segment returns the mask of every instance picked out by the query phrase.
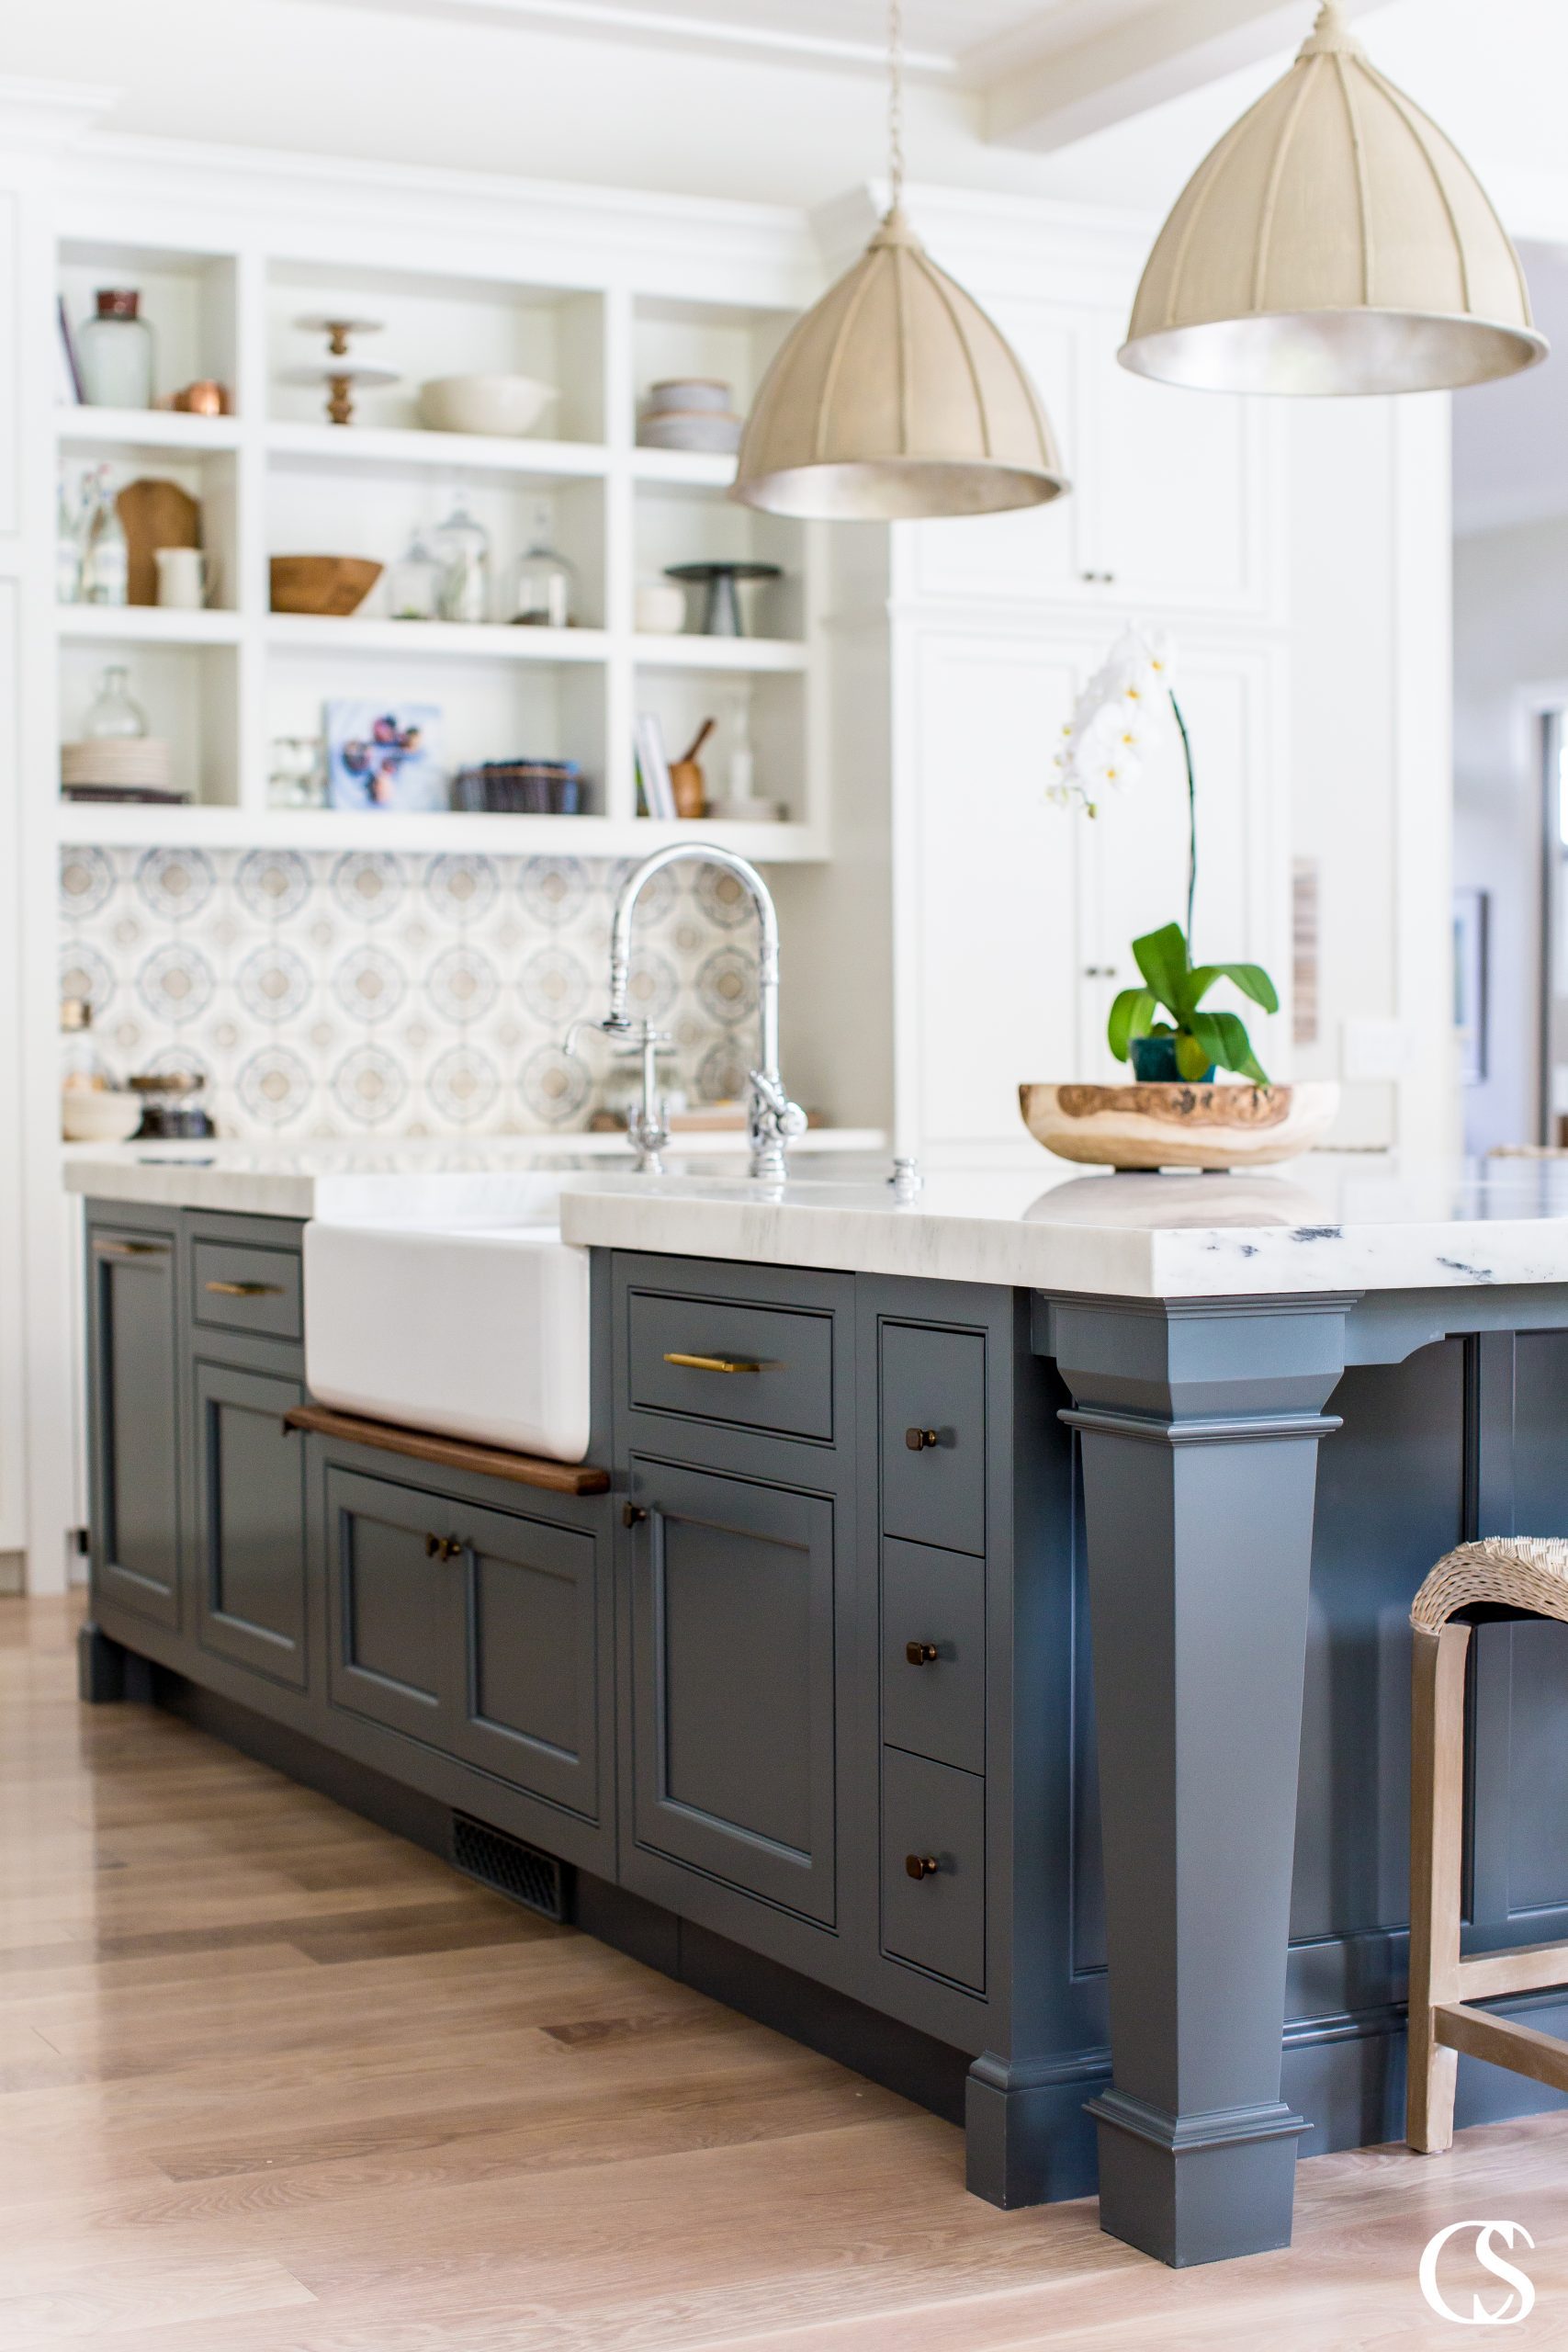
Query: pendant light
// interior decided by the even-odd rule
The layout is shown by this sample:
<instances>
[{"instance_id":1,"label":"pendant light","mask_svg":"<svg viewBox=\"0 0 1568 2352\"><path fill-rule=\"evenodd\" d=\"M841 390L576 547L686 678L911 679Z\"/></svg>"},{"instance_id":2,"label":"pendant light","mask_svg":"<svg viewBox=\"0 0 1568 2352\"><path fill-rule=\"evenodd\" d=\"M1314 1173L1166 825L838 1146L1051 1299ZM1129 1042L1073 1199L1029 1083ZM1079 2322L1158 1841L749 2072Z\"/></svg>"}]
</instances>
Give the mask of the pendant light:
<instances>
[{"instance_id":1,"label":"pendant light","mask_svg":"<svg viewBox=\"0 0 1568 2352\"><path fill-rule=\"evenodd\" d=\"M903 211L901 0L889 0L891 205L863 255L793 328L763 379L744 431L732 497L746 504L795 517L874 521L979 514L1045 503L1068 488L1053 430L1028 374L996 325L961 288L930 260Z\"/></svg>"},{"instance_id":2,"label":"pendant light","mask_svg":"<svg viewBox=\"0 0 1568 2352\"><path fill-rule=\"evenodd\" d=\"M1121 363L1133 371L1180 386L1249 393L1368 394L1455 389L1507 375L1542 359L1549 346L1533 325L1525 277L1510 239L1474 175L1442 131L1371 63L1334 0L1326 0L1291 71L1233 127L1194 174L1158 236L1139 288Z\"/></svg>"}]
</instances>

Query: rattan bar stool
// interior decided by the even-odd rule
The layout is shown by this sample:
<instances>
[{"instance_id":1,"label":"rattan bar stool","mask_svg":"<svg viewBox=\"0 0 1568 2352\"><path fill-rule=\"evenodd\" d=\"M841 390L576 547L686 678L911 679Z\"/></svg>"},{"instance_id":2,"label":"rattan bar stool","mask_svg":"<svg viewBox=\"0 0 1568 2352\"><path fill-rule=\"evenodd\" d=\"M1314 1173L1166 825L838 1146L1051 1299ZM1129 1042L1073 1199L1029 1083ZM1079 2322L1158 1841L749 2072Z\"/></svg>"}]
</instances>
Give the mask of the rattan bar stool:
<instances>
[{"instance_id":1,"label":"rattan bar stool","mask_svg":"<svg viewBox=\"0 0 1568 2352\"><path fill-rule=\"evenodd\" d=\"M1414 1631L1407 2142L1417 2152L1440 2153L1451 2145L1458 2054L1462 2052L1568 2092L1568 2042L1468 2006L1476 2000L1568 1984L1568 1942L1514 1948L1467 1959L1461 1958L1465 1668L1472 1628L1476 1623L1522 1618L1568 1619L1568 1540L1495 1536L1461 1545L1440 1560L1420 1588L1410 1614Z\"/></svg>"}]
</instances>

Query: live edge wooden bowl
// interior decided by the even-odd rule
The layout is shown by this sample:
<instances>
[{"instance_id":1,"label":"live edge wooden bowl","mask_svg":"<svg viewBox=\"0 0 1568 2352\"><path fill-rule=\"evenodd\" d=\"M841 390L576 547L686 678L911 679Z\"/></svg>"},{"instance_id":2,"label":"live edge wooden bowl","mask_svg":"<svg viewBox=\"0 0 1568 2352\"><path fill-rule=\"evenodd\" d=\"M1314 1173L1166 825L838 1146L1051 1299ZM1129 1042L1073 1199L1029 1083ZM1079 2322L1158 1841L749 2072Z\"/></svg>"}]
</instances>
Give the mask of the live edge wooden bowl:
<instances>
[{"instance_id":1,"label":"live edge wooden bowl","mask_svg":"<svg viewBox=\"0 0 1568 2352\"><path fill-rule=\"evenodd\" d=\"M1190 1169L1215 1170L1268 1165L1293 1158L1321 1140L1334 1123L1340 1093L1335 1082L1280 1085L1136 1082L1121 1085L1024 1083L1019 1087L1021 1110L1029 1133L1045 1148L1068 1160L1128 1170Z\"/></svg>"},{"instance_id":2,"label":"live edge wooden bowl","mask_svg":"<svg viewBox=\"0 0 1568 2352\"><path fill-rule=\"evenodd\" d=\"M376 583L383 568L378 561L345 557L301 556L273 556L270 566L270 605L274 613L345 617L355 612Z\"/></svg>"}]
</instances>

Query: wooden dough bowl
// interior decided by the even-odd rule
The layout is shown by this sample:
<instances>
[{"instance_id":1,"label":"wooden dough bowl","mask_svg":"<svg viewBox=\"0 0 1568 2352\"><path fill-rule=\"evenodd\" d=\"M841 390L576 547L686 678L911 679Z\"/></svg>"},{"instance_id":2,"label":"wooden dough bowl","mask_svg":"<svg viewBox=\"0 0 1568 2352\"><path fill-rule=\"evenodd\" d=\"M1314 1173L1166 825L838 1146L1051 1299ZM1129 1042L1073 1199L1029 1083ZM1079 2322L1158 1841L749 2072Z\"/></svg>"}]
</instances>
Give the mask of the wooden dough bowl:
<instances>
[{"instance_id":1,"label":"wooden dough bowl","mask_svg":"<svg viewBox=\"0 0 1568 2352\"><path fill-rule=\"evenodd\" d=\"M375 585L383 568L379 562L346 557L279 555L270 559L270 605L274 613L343 617L352 616Z\"/></svg>"},{"instance_id":2,"label":"wooden dough bowl","mask_svg":"<svg viewBox=\"0 0 1568 2352\"><path fill-rule=\"evenodd\" d=\"M1190 1169L1215 1170L1267 1165L1294 1158L1325 1136L1338 1110L1339 1088L1333 1082L1284 1085L1135 1082L1121 1085L1024 1083L1020 1086L1021 1112L1030 1133L1043 1148L1068 1160L1128 1170Z\"/></svg>"}]
</instances>

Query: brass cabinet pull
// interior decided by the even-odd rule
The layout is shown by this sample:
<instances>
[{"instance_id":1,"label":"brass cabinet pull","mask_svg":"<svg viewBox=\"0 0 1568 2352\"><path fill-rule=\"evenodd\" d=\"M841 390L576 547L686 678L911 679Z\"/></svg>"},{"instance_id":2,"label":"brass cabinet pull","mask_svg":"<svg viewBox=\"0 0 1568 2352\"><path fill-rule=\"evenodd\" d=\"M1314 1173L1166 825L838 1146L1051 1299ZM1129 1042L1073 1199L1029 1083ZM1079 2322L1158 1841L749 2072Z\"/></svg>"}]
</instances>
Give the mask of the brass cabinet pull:
<instances>
[{"instance_id":1,"label":"brass cabinet pull","mask_svg":"<svg viewBox=\"0 0 1568 2352\"><path fill-rule=\"evenodd\" d=\"M905 1654L907 1660L911 1666L922 1667L938 1661L939 1652L937 1645L924 1642L910 1641L906 1644Z\"/></svg>"},{"instance_id":2,"label":"brass cabinet pull","mask_svg":"<svg viewBox=\"0 0 1568 2352\"><path fill-rule=\"evenodd\" d=\"M461 1540L452 1536L443 1537L429 1532L425 1537L425 1547L427 1557L447 1564L460 1556L466 1547Z\"/></svg>"},{"instance_id":3,"label":"brass cabinet pull","mask_svg":"<svg viewBox=\"0 0 1568 2352\"><path fill-rule=\"evenodd\" d=\"M621 1516L623 1524L626 1528L630 1529L647 1521L649 1515L648 1510L632 1502L628 1501L623 1505Z\"/></svg>"},{"instance_id":4,"label":"brass cabinet pull","mask_svg":"<svg viewBox=\"0 0 1568 2352\"><path fill-rule=\"evenodd\" d=\"M934 1430L911 1427L905 1431L905 1442L908 1449L915 1453L939 1445L941 1433Z\"/></svg>"},{"instance_id":5,"label":"brass cabinet pull","mask_svg":"<svg viewBox=\"0 0 1568 2352\"><path fill-rule=\"evenodd\" d=\"M918 1882L937 1874L941 1864L935 1857L909 1853L905 1858L906 1872L911 1880Z\"/></svg>"},{"instance_id":6,"label":"brass cabinet pull","mask_svg":"<svg viewBox=\"0 0 1568 2352\"><path fill-rule=\"evenodd\" d=\"M170 1245L166 1242L148 1241L118 1241L95 1238L93 1245L95 1254L102 1257L125 1260L168 1256Z\"/></svg>"},{"instance_id":7,"label":"brass cabinet pull","mask_svg":"<svg viewBox=\"0 0 1568 2352\"><path fill-rule=\"evenodd\" d=\"M205 1283L205 1290L211 1295L234 1298L247 1298L283 1295L283 1284L256 1282L234 1282L209 1280Z\"/></svg>"},{"instance_id":8,"label":"brass cabinet pull","mask_svg":"<svg viewBox=\"0 0 1568 2352\"><path fill-rule=\"evenodd\" d=\"M666 1363L680 1367L728 1374L760 1374L762 1368L761 1363L716 1356L674 1351L665 1353L663 1359Z\"/></svg>"}]
</instances>

